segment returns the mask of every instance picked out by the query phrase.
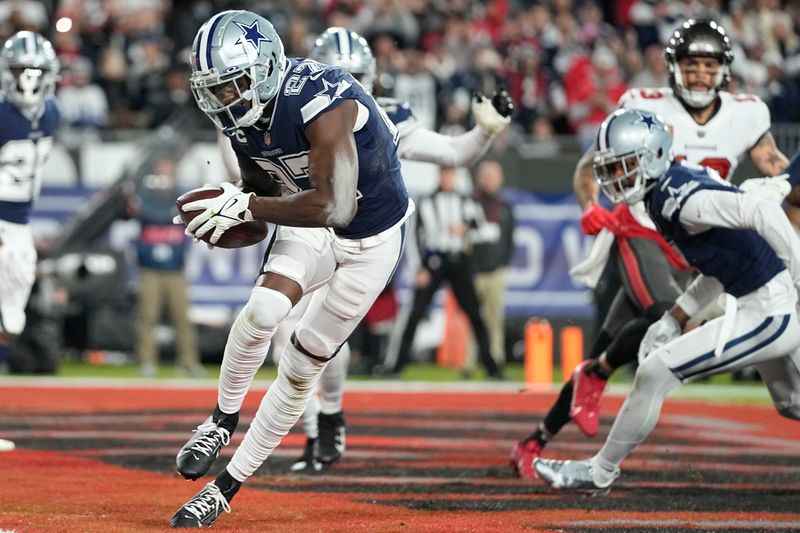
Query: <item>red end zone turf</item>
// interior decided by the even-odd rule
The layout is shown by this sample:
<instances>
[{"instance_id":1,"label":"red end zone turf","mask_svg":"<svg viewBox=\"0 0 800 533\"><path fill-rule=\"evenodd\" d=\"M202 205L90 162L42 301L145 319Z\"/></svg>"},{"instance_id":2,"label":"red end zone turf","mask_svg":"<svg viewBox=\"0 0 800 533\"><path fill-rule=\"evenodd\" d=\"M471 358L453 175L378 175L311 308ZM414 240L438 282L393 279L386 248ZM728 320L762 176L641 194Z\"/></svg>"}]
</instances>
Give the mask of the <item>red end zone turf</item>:
<instances>
[{"instance_id":1,"label":"red end zone turf","mask_svg":"<svg viewBox=\"0 0 800 533\"><path fill-rule=\"evenodd\" d=\"M353 392L346 395L348 447L345 459L321 476L287 476L288 464L300 453L304 437L295 431L235 498L232 514L223 514L213 529L220 531L328 531L479 532L633 529L795 530L800 522L800 424L779 417L771 408L668 401L657 431L623 466L623 477L608 497L592 499L550 491L540 483L514 479L505 461L513 440L529 432L554 396L528 393L397 393ZM170 515L210 478L192 484L174 474L174 454L216 398L212 390L0 387L0 436L18 441L19 450L0 454L3 481L0 485L0 529L31 531L134 532L165 531ZM588 457L600 447L621 399L606 400L600 436L590 442L569 426L546 452L551 457ZM234 440L238 442L261 397L251 393L243 414L244 423ZM233 447L228 448L218 466L223 466Z\"/></svg>"}]
</instances>

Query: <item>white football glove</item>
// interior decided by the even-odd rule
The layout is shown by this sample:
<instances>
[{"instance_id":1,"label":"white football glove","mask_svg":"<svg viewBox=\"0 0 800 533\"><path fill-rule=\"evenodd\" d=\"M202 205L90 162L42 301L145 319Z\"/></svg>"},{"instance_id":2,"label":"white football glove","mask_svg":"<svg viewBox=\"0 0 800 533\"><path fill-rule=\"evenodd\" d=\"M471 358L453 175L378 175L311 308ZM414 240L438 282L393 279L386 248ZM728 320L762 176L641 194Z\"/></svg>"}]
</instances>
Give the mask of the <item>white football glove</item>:
<instances>
[{"instance_id":1,"label":"white football glove","mask_svg":"<svg viewBox=\"0 0 800 533\"><path fill-rule=\"evenodd\" d=\"M479 93L475 93L472 105L472 110L475 120L478 125L487 135L491 136L503 130L511 122L511 114L513 110L513 103L505 90L495 91L491 99Z\"/></svg>"},{"instance_id":2,"label":"white football glove","mask_svg":"<svg viewBox=\"0 0 800 533\"><path fill-rule=\"evenodd\" d=\"M792 187L788 180L789 173L771 177L753 178L745 180L738 186L741 190L753 195L778 203L782 203L785 198L791 191Z\"/></svg>"},{"instance_id":3,"label":"white football glove","mask_svg":"<svg viewBox=\"0 0 800 533\"><path fill-rule=\"evenodd\" d=\"M682 330L680 325L668 311L657 321L649 326L640 344L638 352L638 362L641 365L649 354L673 340L681 335Z\"/></svg>"},{"instance_id":4,"label":"white football glove","mask_svg":"<svg viewBox=\"0 0 800 533\"><path fill-rule=\"evenodd\" d=\"M234 185L228 182L224 182L220 186L223 192L218 197L194 201L183 205L182 210L186 212L204 210L204 212L197 216L187 225L186 234L198 239L213 230L212 236L209 240L211 244L216 244L220 237L229 229L244 222L254 221L249 205L250 200L254 193L244 193Z\"/></svg>"}]
</instances>

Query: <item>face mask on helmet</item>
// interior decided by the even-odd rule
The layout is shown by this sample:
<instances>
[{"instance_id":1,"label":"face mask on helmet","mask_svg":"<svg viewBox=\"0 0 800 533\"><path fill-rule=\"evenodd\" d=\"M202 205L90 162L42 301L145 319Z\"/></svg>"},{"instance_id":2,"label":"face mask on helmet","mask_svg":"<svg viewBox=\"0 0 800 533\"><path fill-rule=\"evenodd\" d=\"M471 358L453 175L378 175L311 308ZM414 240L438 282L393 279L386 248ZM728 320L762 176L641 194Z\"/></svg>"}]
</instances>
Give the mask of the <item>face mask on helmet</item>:
<instances>
[{"instance_id":1,"label":"face mask on helmet","mask_svg":"<svg viewBox=\"0 0 800 533\"><path fill-rule=\"evenodd\" d=\"M617 110L605 119L598 130L593 167L596 179L603 193L614 203L633 204L643 199L645 195L668 169L671 162L670 152L672 139L666 126L657 115L636 110Z\"/></svg>"},{"instance_id":2,"label":"face mask on helmet","mask_svg":"<svg viewBox=\"0 0 800 533\"><path fill-rule=\"evenodd\" d=\"M361 84L368 93L372 92L376 74L376 66L373 54L366 40L358 34L341 27L330 27L318 37L313 48L309 53L309 58L316 61L345 69Z\"/></svg>"},{"instance_id":3,"label":"face mask on helmet","mask_svg":"<svg viewBox=\"0 0 800 533\"><path fill-rule=\"evenodd\" d=\"M228 11L216 15L207 21L199 30L193 45L190 87L198 106L220 130L228 131L250 126L262 117L268 104L276 95L281 83L285 60L282 42L272 26L266 19L248 11Z\"/></svg>"},{"instance_id":4,"label":"face mask on helmet","mask_svg":"<svg viewBox=\"0 0 800 533\"><path fill-rule=\"evenodd\" d=\"M0 58L0 82L3 91L12 103L24 110L33 113L37 112L43 108L46 99L53 96L58 75L59 65L55 52L50 42L40 35L33 32L23 31L12 36L4 44Z\"/></svg>"},{"instance_id":5,"label":"face mask on helmet","mask_svg":"<svg viewBox=\"0 0 800 533\"><path fill-rule=\"evenodd\" d=\"M698 109L704 108L712 103L720 91L726 87L730 79L730 66L733 59L733 55L729 39L725 33L724 29L713 21L702 21L690 20L685 22L675 30L669 40L664 52L669 72L670 84L678 98L690 107ZM681 60L693 59L689 68L699 68L707 58L715 59L714 65L718 69L709 69L709 74L713 74L712 86L705 90L692 90L687 82L681 69Z\"/></svg>"}]
</instances>

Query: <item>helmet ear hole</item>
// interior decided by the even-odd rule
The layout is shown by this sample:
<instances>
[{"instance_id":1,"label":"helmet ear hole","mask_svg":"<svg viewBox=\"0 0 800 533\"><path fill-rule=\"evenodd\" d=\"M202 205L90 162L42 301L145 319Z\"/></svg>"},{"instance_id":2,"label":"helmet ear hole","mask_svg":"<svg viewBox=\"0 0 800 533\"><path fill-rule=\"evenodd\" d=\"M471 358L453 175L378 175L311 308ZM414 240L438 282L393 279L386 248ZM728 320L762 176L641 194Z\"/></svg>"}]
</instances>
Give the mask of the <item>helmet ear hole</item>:
<instances>
[{"instance_id":1,"label":"helmet ear hole","mask_svg":"<svg viewBox=\"0 0 800 533\"><path fill-rule=\"evenodd\" d=\"M659 148L658 152L657 153L657 157L660 159L662 157L663 153L663 148Z\"/></svg>"}]
</instances>

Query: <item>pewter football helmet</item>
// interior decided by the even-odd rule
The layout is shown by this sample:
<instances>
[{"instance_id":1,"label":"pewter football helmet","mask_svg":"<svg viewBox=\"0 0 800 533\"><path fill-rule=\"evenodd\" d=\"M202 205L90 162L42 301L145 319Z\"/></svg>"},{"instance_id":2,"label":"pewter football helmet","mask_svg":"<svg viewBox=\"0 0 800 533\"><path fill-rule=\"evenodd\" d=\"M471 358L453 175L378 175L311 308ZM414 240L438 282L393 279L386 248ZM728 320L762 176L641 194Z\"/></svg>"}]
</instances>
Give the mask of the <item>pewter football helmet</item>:
<instances>
[{"instance_id":1,"label":"pewter football helmet","mask_svg":"<svg viewBox=\"0 0 800 533\"><path fill-rule=\"evenodd\" d=\"M671 152L672 137L666 125L658 115L644 111L619 109L607 117L600 126L596 139L593 166L596 178L603 192L612 202L632 204L642 200L646 193L669 168L672 160Z\"/></svg>"},{"instance_id":2,"label":"pewter football helmet","mask_svg":"<svg viewBox=\"0 0 800 533\"><path fill-rule=\"evenodd\" d=\"M267 105L277 95L286 63L283 45L271 23L266 19L252 12L240 10L222 12L212 17L201 26L194 40L191 57L192 71L190 79L190 87L199 107L220 130L232 130L253 125L262 115Z\"/></svg>"},{"instance_id":3,"label":"pewter football helmet","mask_svg":"<svg viewBox=\"0 0 800 533\"><path fill-rule=\"evenodd\" d=\"M371 94L376 74L376 61L367 41L357 33L341 27L329 27L316 40L313 48L309 53L309 58L319 62L343 68L351 73L361 84L367 92Z\"/></svg>"},{"instance_id":4,"label":"pewter football helmet","mask_svg":"<svg viewBox=\"0 0 800 533\"><path fill-rule=\"evenodd\" d=\"M730 41L724 29L713 20L698 20L690 19L683 23L674 31L665 48L664 53L668 68L670 85L679 99L691 108L703 108L711 103L717 97L718 93L728 85L731 75L731 64L733 60L733 53ZM684 83L678 62L685 57L709 57L717 59L720 63L720 67L713 85L708 91L691 91Z\"/></svg>"},{"instance_id":5,"label":"pewter football helmet","mask_svg":"<svg viewBox=\"0 0 800 533\"><path fill-rule=\"evenodd\" d=\"M29 112L35 113L43 106L46 98L51 97L54 93L59 70L59 62L52 44L46 39L37 33L29 31L20 31L13 35L6 41L0 54L0 84L4 93L13 104Z\"/></svg>"}]
</instances>

